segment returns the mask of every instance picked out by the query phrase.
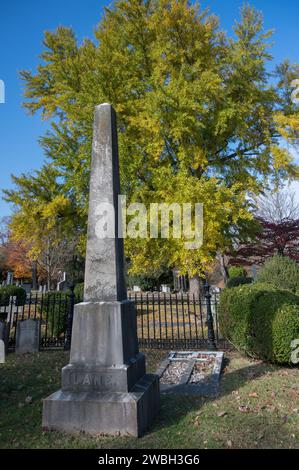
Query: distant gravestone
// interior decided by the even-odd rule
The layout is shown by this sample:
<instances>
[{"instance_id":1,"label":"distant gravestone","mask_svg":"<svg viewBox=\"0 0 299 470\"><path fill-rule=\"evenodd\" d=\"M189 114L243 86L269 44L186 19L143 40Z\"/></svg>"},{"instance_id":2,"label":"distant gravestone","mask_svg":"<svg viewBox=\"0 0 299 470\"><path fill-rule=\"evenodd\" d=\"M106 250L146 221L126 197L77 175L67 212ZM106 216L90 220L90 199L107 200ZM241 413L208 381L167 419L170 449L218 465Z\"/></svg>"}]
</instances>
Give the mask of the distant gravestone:
<instances>
[{"instance_id":1,"label":"distant gravestone","mask_svg":"<svg viewBox=\"0 0 299 470\"><path fill-rule=\"evenodd\" d=\"M170 286L165 284L163 284L162 283L161 288L162 293L170 293L171 291Z\"/></svg>"},{"instance_id":2,"label":"distant gravestone","mask_svg":"<svg viewBox=\"0 0 299 470\"><path fill-rule=\"evenodd\" d=\"M7 277L6 284L8 285L12 285L13 283L13 272L9 271L7 273Z\"/></svg>"},{"instance_id":3,"label":"distant gravestone","mask_svg":"<svg viewBox=\"0 0 299 470\"><path fill-rule=\"evenodd\" d=\"M16 353L21 354L39 352L40 328L40 321L38 320L29 319L24 321L20 321L17 323L16 340Z\"/></svg>"},{"instance_id":4,"label":"distant gravestone","mask_svg":"<svg viewBox=\"0 0 299 470\"><path fill-rule=\"evenodd\" d=\"M63 272L61 278L61 279L57 284L57 291L62 292L63 292L67 291L69 287L67 279L67 273L65 272Z\"/></svg>"},{"instance_id":5,"label":"distant gravestone","mask_svg":"<svg viewBox=\"0 0 299 470\"><path fill-rule=\"evenodd\" d=\"M5 344L3 340L1 338L0 341L0 364L4 364L5 362Z\"/></svg>"},{"instance_id":6,"label":"distant gravestone","mask_svg":"<svg viewBox=\"0 0 299 470\"><path fill-rule=\"evenodd\" d=\"M25 290L26 294L29 295L31 294L31 290L32 288L31 284L27 283L23 283L21 287Z\"/></svg>"}]
</instances>

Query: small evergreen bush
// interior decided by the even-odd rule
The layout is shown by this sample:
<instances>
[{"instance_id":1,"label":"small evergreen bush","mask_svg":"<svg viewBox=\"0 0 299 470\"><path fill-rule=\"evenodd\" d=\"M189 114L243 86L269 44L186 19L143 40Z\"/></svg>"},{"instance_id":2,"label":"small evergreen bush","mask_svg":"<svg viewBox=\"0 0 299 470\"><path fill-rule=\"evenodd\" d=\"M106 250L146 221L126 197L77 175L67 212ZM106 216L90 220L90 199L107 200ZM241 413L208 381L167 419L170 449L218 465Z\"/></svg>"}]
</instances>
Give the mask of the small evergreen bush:
<instances>
[{"instance_id":1,"label":"small evergreen bush","mask_svg":"<svg viewBox=\"0 0 299 470\"><path fill-rule=\"evenodd\" d=\"M299 291L299 265L293 260L285 256L276 255L271 258L267 260L262 268L258 274L257 278L257 282L266 283L275 287L279 289L285 289L295 293Z\"/></svg>"},{"instance_id":2,"label":"small evergreen bush","mask_svg":"<svg viewBox=\"0 0 299 470\"><path fill-rule=\"evenodd\" d=\"M9 285L0 288L0 305L3 306L8 306L10 297L16 297L17 303L18 306L22 306L25 304L26 298L26 291L21 287L20 287L13 285Z\"/></svg>"}]
</instances>

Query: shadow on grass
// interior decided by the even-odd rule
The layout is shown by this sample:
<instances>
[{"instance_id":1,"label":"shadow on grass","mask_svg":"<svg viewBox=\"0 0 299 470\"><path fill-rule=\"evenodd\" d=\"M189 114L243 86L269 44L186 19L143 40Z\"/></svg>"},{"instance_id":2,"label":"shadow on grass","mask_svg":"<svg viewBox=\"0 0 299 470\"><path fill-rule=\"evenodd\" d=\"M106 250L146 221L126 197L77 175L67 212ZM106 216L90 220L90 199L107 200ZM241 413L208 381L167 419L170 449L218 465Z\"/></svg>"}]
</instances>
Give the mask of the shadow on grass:
<instances>
[{"instance_id":1,"label":"shadow on grass","mask_svg":"<svg viewBox=\"0 0 299 470\"><path fill-rule=\"evenodd\" d=\"M269 371L269 365L264 363L259 363L229 372L221 373L219 392L216 397L207 397L190 395L186 394L184 395L172 393L161 394L162 400L162 412L160 416L162 419L161 423L156 422L155 430L165 426L164 416L169 423L175 422L182 419L185 415L191 411L198 410L204 405L209 402L212 402L232 393L232 392L241 388L251 380L255 379L262 376ZM224 367L226 367L230 361L227 359L224 363ZM168 411L171 413L164 413Z\"/></svg>"},{"instance_id":2,"label":"shadow on grass","mask_svg":"<svg viewBox=\"0 0 299 470\"><path fill-rule=\"evenodd\" d=\"M1 430L0 447L63 448L162 448L200 448L205 447L204 441L211 439L207 447L225 447L227 440L232 439L233 447L242 448L259 447L263 448L278 447L291 447L292 443L289 430L285 428L281 413L245 414L238 411L238 404L231 392L241 389L252 381L261 378L267 373L277 370L276 366L263 363L256 363L226 372L227 367L234 367L228 360L224 363L224 372L221 376L219 394L214 398L197 397L188 395L162 394L160 413L150 430L140 439L129 437L93 437L83 434L74 436L57 433L41 433L41 421L42 405L41 400L60 387L60 370L68 361L68 355L64 353L42 353L38 356L18 357L9 357L5 372L0 370L0 412ZM155 351L150 354L146 351L149 369L154 370L159 362L165 357L166 351ZM194 426L194 419L202 412L200 427ZM228 417L220 418L216 415L223 410L228 412ZM32 404L25 404L27 395L32 396ZM216 433L220 434L219 442L212 435ZM212 407L216 400L219 408ZM231 400L226 399L231 395ZM265 387L260 383L259 387Z\"/></svg>"}]
</instances>

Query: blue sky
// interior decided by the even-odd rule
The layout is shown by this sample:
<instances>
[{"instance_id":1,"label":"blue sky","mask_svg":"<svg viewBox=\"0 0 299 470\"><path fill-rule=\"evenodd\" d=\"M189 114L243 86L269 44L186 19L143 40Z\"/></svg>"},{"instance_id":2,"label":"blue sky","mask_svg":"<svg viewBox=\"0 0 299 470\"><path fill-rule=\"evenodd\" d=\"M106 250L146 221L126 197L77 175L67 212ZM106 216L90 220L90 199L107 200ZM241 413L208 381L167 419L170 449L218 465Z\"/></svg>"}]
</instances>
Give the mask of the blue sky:
<instances>
[{"instance_id":1,"label":"blue sky","mask_svg":"<svg viewBox=\"0 0 299 470\"><path fill-rule=\"evenodd\" d=\"M19 78L19 71L23 69L35 70L38 63L38 57L43 48L42 43L44 30L53 30L59 25L71 26L75 31L79 41L86 37L92 37L94 28L101 18L104 6L108 6L112 2L101 0L1 0L0 9L0 80L5 81L6 93L6 104L0 104L0 159L1 163L0 180L0 190L11 186L11 174L19 174L23 172L29 172L41 166L44 158L37 141L39 136L43 135L48 126L47 122L42 122L39 116L30 117L22 107L22 84ZM272 49L272 53L277 64L287 57L293 62L299 62L299 52L298 48L299 38L298 20L299 16L299 0L253 0L248 2L264 12L265 28L275 28L274 38L275 43ZM221 27L230 32L233 23L239 14L239 8L243 4L242 0L207 0L200 2L203 7L209 6L212 12L220 16ZM0 199L0 217L9 214L10 210L9 206ZM299 195L299 185L295 185L298 190Z\"/></svg>"}]
</instances>

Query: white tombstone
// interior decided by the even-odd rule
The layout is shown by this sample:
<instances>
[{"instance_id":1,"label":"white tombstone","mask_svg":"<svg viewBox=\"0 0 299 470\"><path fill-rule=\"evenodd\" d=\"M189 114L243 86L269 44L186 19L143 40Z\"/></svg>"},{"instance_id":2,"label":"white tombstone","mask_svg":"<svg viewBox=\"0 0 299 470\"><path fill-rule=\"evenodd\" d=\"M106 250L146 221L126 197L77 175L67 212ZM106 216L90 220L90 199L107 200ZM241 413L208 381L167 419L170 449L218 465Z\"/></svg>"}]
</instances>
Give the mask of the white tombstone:
<instances>
[{"instance_id":1,"label":"white tombstone","mask_svg":"<svg viewBox=\"0 0 299 470\"><path fill-rule=\"evenodd\" d=\"M169 293L171 292L170 287L170 286L166 284L162 284L161 287L162 294L163 293Z\"/></svg>"}]
</instances>

